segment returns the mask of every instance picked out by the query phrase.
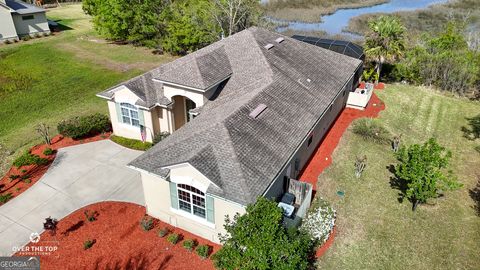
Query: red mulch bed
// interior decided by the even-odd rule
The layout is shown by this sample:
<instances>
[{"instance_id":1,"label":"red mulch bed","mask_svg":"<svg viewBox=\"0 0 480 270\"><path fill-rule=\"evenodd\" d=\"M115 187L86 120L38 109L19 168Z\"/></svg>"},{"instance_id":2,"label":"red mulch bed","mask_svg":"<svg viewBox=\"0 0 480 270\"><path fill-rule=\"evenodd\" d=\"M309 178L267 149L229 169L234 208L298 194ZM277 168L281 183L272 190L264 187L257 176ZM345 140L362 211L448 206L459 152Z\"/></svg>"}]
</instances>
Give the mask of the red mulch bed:
<instances>
[{"instance_id":1,"label":"red mulch bed","mask_svg":"<svg viewBox=\"0 0 480 270\"><path fill-rule=\"evenodd\" d=\"M53 150L57 150L64 147L70 146L107 139L110 137L110 133L107 133L80 140L74 140L70 138L65 138L59 134L52 139L52 144L48 145L44 144L35 146L30 149L30 153L38 155L43 158L46 158L50 161L45 165L35 165L23 166L19 168L12 166L5 176L0 179L0 194L4 195L5 194L11 193L13 198L19 195L33 185L44 175L55 158L56 154L48 156L44 155L43 152L46 148L50 148ZM24 182L27 178L23 180L20 178L11 181L10 177L11 175L28 176L29 183Z\"/></svg>"},{"instance_id":2,"label":"red mulch bed","mask_svg":"<svg viewBox=\"0 0 480 270\"><path fill-rule=\"evenodd\" d=\"M307 182L313 185L314 193L316 190L316 185L320 174L332 163L332 159L331 155L337 146L343 134L352 122L356 119L364 117L376 118L381 111L385 109L385 104L373 93L368 105L367 106L364 111L350 108L345 108L332 126L323 140L319 145L301 173L299 179L304 182ZM336 231L336 227L335 226L328 240L320 247L316 250L316 257L318 258L324 254L328 249L332 245ZM383 89L383 83L378 85L379 89Z\"/></svg>"},{"instance_id":3,"label":"red mulch bed","mask_svg":"<svg viewBox=\"0 0 480 270\"><path fill-rule=\"evenodd\" d=\"M206 244L212 247L212 252L217 252L220 246L180 229L173 227L155 219L155 227L149 231L143 231L138 222L145 216L145 207L129 203L117 202L101 202L79 209L58 222L56 235L52 236L49 232L44 232L39 243L26 245L31 248L35 246L58 246L57 251L40 256L42 269L160 269L164 270L173 269L179 270L186 269L214 269L213 262L209 259L202 260L195 251L189 252L182 246L183 240L175 245L169 243L166 239L168 235L162 238L157 235L160 228L168 227L171 231L182 235L184 240L189 239L196 239L199 244ZM84 212L85 210L97 211L97 220L91 222L87 221ZM90 249L84 250L83 243L88 239L96 241ZM18 252L14 255L20 256L31 255L33 254Z\"/></svg>"},{"instance_id":4,"label":"red mulch bed","mask_svg":"<svg viewBox=\"0 0 480 270\"><path fill-rule=\"evenodd\" d=\"M385 104L373 93L368 105L363 111L351 108L345 108L335 122L326 135L322 142L321 142L301 173L299 179L304 182L307 182L313 185L314 190L316 190L316 184L318 180L318 176L331 164L332 160L331 156L338 144L343 134L351 123L353 121L358 118L367 117L374 118L378 116L380 111L385 110Z\"/></svg>"}]
</instances>

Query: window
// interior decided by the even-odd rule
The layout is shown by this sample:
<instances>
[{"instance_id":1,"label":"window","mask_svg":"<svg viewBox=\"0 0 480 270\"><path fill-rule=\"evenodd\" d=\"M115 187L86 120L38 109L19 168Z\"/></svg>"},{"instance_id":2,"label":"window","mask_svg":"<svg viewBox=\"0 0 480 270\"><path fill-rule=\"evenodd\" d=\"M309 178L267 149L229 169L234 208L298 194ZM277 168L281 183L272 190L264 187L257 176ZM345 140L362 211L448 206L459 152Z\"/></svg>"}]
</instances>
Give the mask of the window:
<instances>
[{"instance_id":1,"label":"window","mask_svg":"<svg viewBox=\"0 0 480 270\"><path fill-rule=\"evenodd\" d=\"M179 205L179 209L194 215L202 218L206 218L205 194L199 190L191 186L183 184L177 184L178 196Z\"/></svg>"},{"instance_id":2,"label":"window","mask_svg":"<svg viewBox=\"0 0 480 270\"><path fill-rule=\"evenodd\" d=\"M138 114L138 110L135 106L128 103L121 103L120 106L121 110L122 120L123 123L138 127L140 126L140 123Z\"/></svg>"},{"instance_id":3,"label":"window","mask_svg":"<svg viewBox=\"0 0 480 270\"><path fill-rule=\"evenodd\" d=\"M34 19L34 15L25 15L27 16L22 16L22 20L25 20L23 21L28 20L33 20Z\"/></svg>"}]
</instances>

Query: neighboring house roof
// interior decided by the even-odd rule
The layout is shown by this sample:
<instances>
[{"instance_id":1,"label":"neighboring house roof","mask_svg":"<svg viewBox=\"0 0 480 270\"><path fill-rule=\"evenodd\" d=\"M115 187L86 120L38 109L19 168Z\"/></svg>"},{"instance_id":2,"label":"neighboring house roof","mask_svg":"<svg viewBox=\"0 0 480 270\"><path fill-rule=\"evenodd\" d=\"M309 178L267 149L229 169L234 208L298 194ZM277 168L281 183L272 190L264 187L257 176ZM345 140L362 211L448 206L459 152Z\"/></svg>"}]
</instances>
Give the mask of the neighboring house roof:
<instances>
[{"instance_id":1,"label":"neighboring house roof","mask_svg":"<svg viewBox=\"0 0 480 270\"><path fill-rule=\"evenodd\" d=\"M6 5L16 13L21 14L28 14L41 12L45 12L45 9L42 8L31 4L29 4L19 0L5 0Z\"/></svg>"},{"instance_id":2,"label":"neighboring house roof","mask_svg":"<svg viewBox=\"0 0 480 270\"><path fill-rule=\"evenodd\" d=\"M337 40L321 38L306 36L297 35L293 35L292 38L314 45L334 51L339 53L359 59L365 59L365 56L363 48L361 46L349 41Z\"/></svg>"},{"instance_id":3,"label":"neighboring house roof","mask_svg":"<svg viewBox=\"0 0 480 270\"><path fill-rule=\"evenodd\" d=\"M133 161L129 165L163 176L167 175L166 166L188 162L216 185L209 185L207 192L244 205L255 202L258 196L263 195L278 174L311 131L315 124L355 72L362 62L356 59L283 36L260 28L252 27L206 47L153 71L154 74L165 74L164 70L179 70L193 59L198 59L211 53L214 55L204 63L217 63L220 57L228 61L232 72L231 77L214 100L206 102L198 116L178 130ZM254 120L249 115L261 103L268 107ZM285 40L280 43L275 41L281 36ZM270 43L275 47L268 49L264 46ZM225 63L220 70L227 69ZM214 71L216 66L210 66Z\"/></svg>"}]
</instances>

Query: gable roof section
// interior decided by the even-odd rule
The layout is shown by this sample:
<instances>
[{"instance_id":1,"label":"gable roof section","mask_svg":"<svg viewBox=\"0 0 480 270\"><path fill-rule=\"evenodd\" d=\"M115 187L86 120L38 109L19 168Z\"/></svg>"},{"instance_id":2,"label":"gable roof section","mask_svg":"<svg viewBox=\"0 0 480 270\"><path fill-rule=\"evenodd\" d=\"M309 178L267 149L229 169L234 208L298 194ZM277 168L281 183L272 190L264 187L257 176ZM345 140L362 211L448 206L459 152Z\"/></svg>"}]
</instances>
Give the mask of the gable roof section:
<instances>
[{"instance_id":1,"label":"gable roof section","mask_svg":"<svg viewBox=\"0 0 480 270\"><path fill-rule=\"evenodd\" d=\"M231 77L216 99L208 102L203 106L201 114L158 144L130 163L131 166L152 172L160 170L166 166L188 162L215 183L219 187L210 186L207 192L244 205L254 202L258 196L262 195L309 133L324 112L353 75L361 63L359 60L286 37L282 44L274 41L282 35L253 27L204 48L187 57L191 60L197 53L199 57L222 48L228 58L232 71ZM260 104L265 104L268 108L254 120L248 114ZM270 43L275 45L269 51L263 47ZM175 62L181 66L182 61Z\"/></svg>"},{"instance_id":2,"label":"gable roof section","mask_svg":"<svg viewBox=\"0 0 480 270\"><path fill-rule=\"evenodd\" d=\"M155 75L155 79L169 83L172 83L202 90L206 90L226 79L233 73L225 50L222 46L204 53L193 53L167 64L163 65L163 69Z\"/></svg>"},{"instance_id":3,"label":"gable roof section","mask_svg":"<svg viewBox=\"0 0 480 270\"><path fill-rule=\"evenodd\" d=\"M45 9L42 8L31 4L29 4L19 0L5 0L5 4L16 13L21 14L30 14L34 13L45 12Z\"/></svg>"},{"instance_id":4,"label":"gable roof section","mask_svg":"<svg viewBox=\"0 0 480 270\"><path fill-rule=\"evenodd\" d=\"M162 83L154 81L152 75L155 70L151 71L114 86L102 92L97 94L97 96L107 99L113 99L116 91L122 86L126 87L139 98L135 105L147 108L150 108L156 105L167 106L172 103L169 99L164 96Z\"/></svg>"}]
</instances>

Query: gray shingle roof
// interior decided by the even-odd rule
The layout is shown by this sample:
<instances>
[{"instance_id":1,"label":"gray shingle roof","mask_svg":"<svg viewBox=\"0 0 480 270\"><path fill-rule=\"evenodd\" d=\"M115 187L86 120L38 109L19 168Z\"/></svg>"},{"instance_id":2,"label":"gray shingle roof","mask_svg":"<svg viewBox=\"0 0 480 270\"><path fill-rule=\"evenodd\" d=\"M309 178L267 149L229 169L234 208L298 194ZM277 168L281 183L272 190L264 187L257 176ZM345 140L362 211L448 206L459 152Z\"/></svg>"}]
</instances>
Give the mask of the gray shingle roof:
<instances>
[{"instance_id":1,"label":"gray shingle roof","mask_svg":"<svg viewBox=\"0 0 480 270\"><path fill-rule=\"evenodd\" d=\"M204 90L208 89L231 75L232 71L227 55L223 47L219 47L209 51L194 53L186 56L164 65L155 76L155 78L164 81L183 85Z\"/></svg>"},{"instance_id":2,"label":"gray shingle roof","mask_svg":"<svg viewBox=\"0 0 480 270\"><path fill-rule=\"evenodd\" d=\"M163 91L163 87L162 83L153 80L152 74L157 70L153 70L151 71L114 86L96 95L98 96L109 99L113 98L116 89L121 86L125 86L129 89L136 95L140 98L137 100L136 105L148 108L150 108L158 104L163 106L167 106L172 103L169 99L164 96Z\"/></svg>"},{"instance_id":3,"label":"gray shingle roof","mask_svg":"<svg viewBox=\"0 0 480 270\"><path fill-rule=\"evenodd\" d=\"M6 0L5 2L7 6L19 14L28 14L41 12L45 12L46 11L42 8L31 4L28 4L22 1L18 0Z\"/></svg>"},{"instance_id":4,"label":"gray shingle roof","mask_svg":"<svg viewBox=\"0 0 480 270\"><path fill-rule=\"evenodd\" d=\"M188 162L213 182L207 192L244 205L254 202L258 196L263 194L333 100L337 94L354 74L362 61L286 37L282 44L275 43L276 39L282 35L253 27L204 48L190 55L173 62L181 66L185 63L185 59L191 59L224 50L232 71L231 77L216 99L206 103L196 118L130 163L134 167L154 172L169 165ZM248 114L260 104L265 104L268 108L253 120ZM269 50L263 48L268 42L275 45Z\"/></svg>"}]
</instances>

